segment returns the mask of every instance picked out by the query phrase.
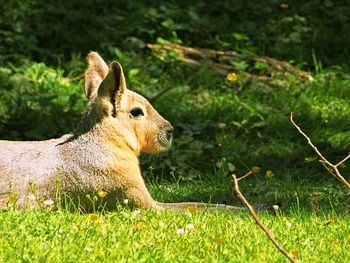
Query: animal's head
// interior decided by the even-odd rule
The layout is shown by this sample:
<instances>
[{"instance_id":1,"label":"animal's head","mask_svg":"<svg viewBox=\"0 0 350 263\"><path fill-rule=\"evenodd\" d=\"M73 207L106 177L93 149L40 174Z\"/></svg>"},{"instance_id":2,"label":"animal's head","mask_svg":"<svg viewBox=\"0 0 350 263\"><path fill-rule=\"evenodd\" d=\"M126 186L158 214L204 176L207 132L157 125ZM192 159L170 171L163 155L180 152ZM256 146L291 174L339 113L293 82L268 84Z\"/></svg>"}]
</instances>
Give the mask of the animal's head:
<instances>
[{"instance_id":1,"label":"animal's head","mask_svg":"<svg viewBox=\"0 0 350 263\"><path fill-rule=\"evenodd\" d=\"M161 116L144 97L134 92L127 89L124 73L121 65L116 60L108 66L97 52L91 52L88 56L88 68L85 75L85 93L90 102L90 107L94 107L99 113L102 122L112 125L117 129L111 129L109 136L113 136L113 130L118 132L118 136L122 138L135 152L142 152L155 153L168 150L171 145L173 129L170 123Z\"/></svg>"}]
</instances>

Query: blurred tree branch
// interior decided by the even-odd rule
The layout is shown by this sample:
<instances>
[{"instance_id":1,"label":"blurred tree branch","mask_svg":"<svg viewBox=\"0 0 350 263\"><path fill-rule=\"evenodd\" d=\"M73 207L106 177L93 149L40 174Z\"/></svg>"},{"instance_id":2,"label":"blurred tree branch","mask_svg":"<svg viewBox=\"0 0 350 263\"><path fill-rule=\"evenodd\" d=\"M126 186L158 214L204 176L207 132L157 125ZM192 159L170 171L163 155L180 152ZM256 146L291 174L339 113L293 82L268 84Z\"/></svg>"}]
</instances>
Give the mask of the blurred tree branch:
<instances>
[{"instance_id":1,"label":"blurred tree branch","mask_svg":"<svg viewBox=\"0 0 350 263\"><path fill-rule=\"evenodd\" d=\"M238 53L234 51L220 51L209 49L195 48L171 44L160 45L158 44L147 44L147 47L153 50L160 51L174 51L180 55L176 60L180 61L187 64L195 66L199 66L206 63L211 68L216 70L221 74L226 75L233 72L249 78L266 81L273 81L275 76L288 75L296 75L300 81L305 81L313 78L309 72L298 70L293 66L286 62L263 56L257 56ZM232 64L232 60L242 60L250 62L260 62L265 64L267 68L267 72L261 75L250 73L244 70L240 70Z\"/></svg>"}]
</instances>

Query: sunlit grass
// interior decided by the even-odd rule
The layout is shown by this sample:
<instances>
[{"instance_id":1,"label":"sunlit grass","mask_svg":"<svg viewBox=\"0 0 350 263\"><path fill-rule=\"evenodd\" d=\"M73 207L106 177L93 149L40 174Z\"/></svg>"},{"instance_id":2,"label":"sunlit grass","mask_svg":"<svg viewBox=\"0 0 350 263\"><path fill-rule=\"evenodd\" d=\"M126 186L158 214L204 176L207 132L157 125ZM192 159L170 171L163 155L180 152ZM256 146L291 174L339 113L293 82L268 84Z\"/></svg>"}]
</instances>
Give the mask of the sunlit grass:
<instances>
[{"instance_id":1,"label":"sunlit grass","mask_svg":"<svg viewBox=\"0 0 350 263\"><path fill-rule=\"evenodd\" d=\"M198 211L194 213L184 212L157 212L145 210L131 211L121 210L112 213L91 215L72 213L63 211L53 212L27 212L11 211L4 213L0 213L0 257L7 262L23 261L28 262L124 262L128 261L137 262L184 262L284 262L283 257L270 242L253 221L247 213L242 213ZM262 213L261 217L263 222L275 235L278 241L296 258L306 262L344 262L350 260L349 248L350 226L350 217L331 214L325 214L318 216L311 214L291 214L287 216Z\"/></svg>"}]
</instances>

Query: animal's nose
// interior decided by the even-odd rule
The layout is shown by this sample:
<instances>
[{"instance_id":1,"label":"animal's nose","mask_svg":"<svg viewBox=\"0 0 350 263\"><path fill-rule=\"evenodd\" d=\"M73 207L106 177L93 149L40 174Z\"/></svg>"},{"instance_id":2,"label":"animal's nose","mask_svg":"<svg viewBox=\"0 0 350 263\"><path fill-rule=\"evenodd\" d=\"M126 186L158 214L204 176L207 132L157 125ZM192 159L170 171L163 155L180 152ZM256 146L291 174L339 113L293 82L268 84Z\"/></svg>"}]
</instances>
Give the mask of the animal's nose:
<instances>
[{"instance_id":1,"label":"animal's nose","mask_svg":"<svg viewBox=\"0 0 350 263\"><path fill-rule=\"evenodd\" d=\"M170 126L166 128L166 135L168 140L170 140L171 139L173 134L174 129L170 124Z\"/></svg>"}]
</instances>

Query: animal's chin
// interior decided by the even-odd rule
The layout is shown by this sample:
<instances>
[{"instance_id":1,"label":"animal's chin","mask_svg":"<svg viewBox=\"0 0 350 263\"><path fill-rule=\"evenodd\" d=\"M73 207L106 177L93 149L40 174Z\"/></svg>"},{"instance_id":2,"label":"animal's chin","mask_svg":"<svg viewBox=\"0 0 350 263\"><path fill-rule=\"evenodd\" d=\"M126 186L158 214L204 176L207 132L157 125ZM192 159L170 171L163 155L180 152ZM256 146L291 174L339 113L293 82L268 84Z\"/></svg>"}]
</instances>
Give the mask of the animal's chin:
<instances>
[{"instance_id":1,"label":"animal's chin","mask_svg":"<svg viewBox=\"0 0 350 263\"><path fill-rule=\"evenodd\" d=\"M159 147L160 145L160 150L161 152L169 150L169 147L170 149L172 143L172 139L168 140L164 140L158 139Z\"/></svg>"},{"instance_id":2,"label":"animal's chin","mask_svg":"<svg viewBox=\"0 0 350 263\"><path fill-rule=\"evenodd\" d=\"M142 152L151 154L155 154L168 151L171 146L172 142L172 139L169 139L171 140L157 138L157 139L153 145L149 145L141 150Z\"/></svg>"},{"instance_id":3,"label":"animal's chin","mask_svg":"<svg viewBox=\"0 0 350 263\"><path fill-rule=\"evenodd\" d=\"M172 136L168 137L165 132L160 132L162 133L159 133L157 138L158 144L160 148L160 151L166 151L171 147L172 141Z\"/></svg>"}]
</instances>

